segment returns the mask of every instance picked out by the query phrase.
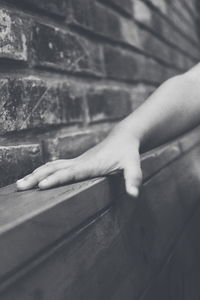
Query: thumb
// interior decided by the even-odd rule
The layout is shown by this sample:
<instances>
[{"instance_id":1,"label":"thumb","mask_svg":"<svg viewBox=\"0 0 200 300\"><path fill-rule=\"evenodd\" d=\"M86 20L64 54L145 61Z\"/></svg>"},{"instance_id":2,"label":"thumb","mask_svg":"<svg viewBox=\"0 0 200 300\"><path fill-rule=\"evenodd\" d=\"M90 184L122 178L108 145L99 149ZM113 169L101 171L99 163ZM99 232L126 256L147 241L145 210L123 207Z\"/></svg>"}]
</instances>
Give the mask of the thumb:
<instances>
[{"instance_id":1,"label":"thumb","mask_svg":"<svg viewBox=\"0 0 200 300\"><path fill-rule=\"evenodd\" d=\"M126 189L127 193L135 198L138 197L139 193L139 188L142 182L142 174L140 162L140 158L135 158L131 157L131 158L127 160L125 165L124 168L124 176Z\"/></svg>"}]
</instances>

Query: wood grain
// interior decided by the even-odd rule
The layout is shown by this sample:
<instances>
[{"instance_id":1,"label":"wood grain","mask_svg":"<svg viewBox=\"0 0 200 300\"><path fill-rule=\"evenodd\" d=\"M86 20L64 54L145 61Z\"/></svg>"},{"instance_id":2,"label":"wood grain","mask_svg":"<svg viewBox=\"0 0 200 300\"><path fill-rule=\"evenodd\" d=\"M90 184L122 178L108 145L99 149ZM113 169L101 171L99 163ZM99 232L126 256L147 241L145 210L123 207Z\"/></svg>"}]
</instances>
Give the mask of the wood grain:
<instances>
[{"instance_id":1,"label":"wood grain","mask_svg":"<svg viewBox=\"0 0 200 300\"><path fill-rule=\"evenodd\" d=\"M0 300L7 300L56 300L101 300L132 300L141 299L147 291L153 293L151 289L159 279L163 269L172 256L181 237L199 206L200 184L200 168L198 161L200 154L199 145L180 157L177 150L168 156L165 151L155 157L155 164L149 163L146 155L147 164L143 164L143 170L148 174L153 174L147 176L141 191L140 199L134 200L126 195L122 176L113 176L108 179L101 179L42 192L36 190L22 193L16 193L13 188L5 188L1 190L0 200L0 224L1 228L0 241L1 256L0 261ZM162 154L163 162L164 169L159 161ZM7 208L7 214L2 213ZM176 276L176 270L171 272ZM176 296L175 290L172 297ZM169 300L176 298L165 298ZM158 163L156 168L156 158Z\"/></svg>"}]
</instances>

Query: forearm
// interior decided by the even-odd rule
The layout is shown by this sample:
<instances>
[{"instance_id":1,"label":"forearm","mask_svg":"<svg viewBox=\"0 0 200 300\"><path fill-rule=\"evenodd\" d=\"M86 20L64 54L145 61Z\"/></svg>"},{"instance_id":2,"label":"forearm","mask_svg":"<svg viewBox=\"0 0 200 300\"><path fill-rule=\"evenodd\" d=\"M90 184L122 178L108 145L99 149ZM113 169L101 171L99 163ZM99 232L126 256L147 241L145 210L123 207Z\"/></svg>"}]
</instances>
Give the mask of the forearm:
<instances>
[{"instance_id":1,"label":"forearm","mask_svg":"<svg viewBox=\"0 0 200 300\"><path fill-rule=\"evenodd\" d=\"M146 102L120 123L119 127L122 127L132 135L138 139L140 143L140 147L142 152L149 150L160 145L168 142L180 135L200 124L200 73L198 79L199 67L197 67L184 74L176 77L175 77L167 81L158 88L147 100Z\"/></svg>"}]
</instances>

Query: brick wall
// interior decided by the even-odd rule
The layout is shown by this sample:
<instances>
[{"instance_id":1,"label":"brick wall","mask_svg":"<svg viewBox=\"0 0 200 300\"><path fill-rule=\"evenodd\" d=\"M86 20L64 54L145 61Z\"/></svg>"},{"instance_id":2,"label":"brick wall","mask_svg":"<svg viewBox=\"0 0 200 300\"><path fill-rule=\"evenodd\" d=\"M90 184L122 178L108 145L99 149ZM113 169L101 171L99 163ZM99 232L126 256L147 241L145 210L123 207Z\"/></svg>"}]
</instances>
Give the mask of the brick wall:
<instances>
[{"instance_id":1,"label":"brick wall","mask_svg":"<svg viewBox=\"0 0 200 300\"><path fill-rule=\"evenodd\" d=\"M198 62L200 49L197 29L198 17L195 1L179 0L50 0L14 0L4 1L0 0L0 144L0 186L7 185L31 171L43 162L60 157L70 158L77 155L101 140L105 136L115 123L140 105L159 84L168 78L186 70Z\"/></svg>"}]
</instances>

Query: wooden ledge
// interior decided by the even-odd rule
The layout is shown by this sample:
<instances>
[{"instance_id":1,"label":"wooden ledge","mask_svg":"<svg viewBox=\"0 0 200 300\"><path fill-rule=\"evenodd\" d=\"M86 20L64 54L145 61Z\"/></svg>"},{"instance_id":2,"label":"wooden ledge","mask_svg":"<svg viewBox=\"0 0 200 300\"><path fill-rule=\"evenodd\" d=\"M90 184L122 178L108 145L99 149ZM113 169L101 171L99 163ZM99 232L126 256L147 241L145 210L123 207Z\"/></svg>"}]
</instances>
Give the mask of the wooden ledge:
<instances>
[{"instance_id":1,"label":"wooden ledge","mask_svg":"<svg viewBox=\"0 0 200 300\"><path fill-rule=\"evenodd\" d=\"M0 262L0 283L10 277L10 275L16 272L31 260L40 255L64 237L68 236L73 231L79 229L111 206L115 199L121 192L127 198L129 197L125 193L123 180L118 177L118 185L113 185L111 181L105 178L96 179L44 191L32 190L24 192L17 192L14 184L0 189L0 247L1 251ZM178 142L166 147L150 153L146 155L142 158L142 166L144 177L144 181L148 180L166 166L179 157L182 153Z\"/></svg>"},{"instance_id":2,"label":"wooden ledge","mask_svg":"<svg viewBox=\"0 0 200 300\"><path fill-rule=\"evenodd\" d=\"M107 207L111 204L112 198L110 194L108 181L102 178L61 187L44 191L32 190L24 192L17 192L15 185L8 186L0 190L0 247L1 251L0 266L0 278L3 279L6 275L42 250L51 245L62 236L67 234L82 223Z\"/></svg>"}]
</instances>

